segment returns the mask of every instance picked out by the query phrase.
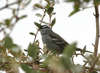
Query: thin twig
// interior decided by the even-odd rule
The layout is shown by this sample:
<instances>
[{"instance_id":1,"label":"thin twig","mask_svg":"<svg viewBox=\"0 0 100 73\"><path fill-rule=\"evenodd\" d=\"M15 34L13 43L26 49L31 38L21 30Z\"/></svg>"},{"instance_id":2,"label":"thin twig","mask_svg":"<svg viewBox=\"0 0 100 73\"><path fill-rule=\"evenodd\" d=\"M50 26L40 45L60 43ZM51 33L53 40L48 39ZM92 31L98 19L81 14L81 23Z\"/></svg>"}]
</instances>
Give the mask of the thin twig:
<instances>
[{"instance_id":1,"label":"thin twig","mask_svg":"<svg viewBox=\"0 0 100 73\"><path fill-rule=\"evenodd\" d=\"M43 15L40 21L41 21L40 24L41 25L46 13L46 10L45 10ZM39 28L36 32L35 37L33 43L34 43L38 34L39 30Z\"/></svg>"},{"instance_id":2,"label":"thin twig","mask_svg":"<svg viewBox=\"0 0 100 73\"><path fill-rule=\"evenodd\" d=\"M15 2L14 2L6 5L0 8L0 10L2 10L10 6L17 4L19 1Z\"/></svg>"},{"instance_id":3,"label":"thin twig","mask_svg":"<svg viewBox=\"0 0 100 73\"><path fill-rule=\"evenodd\" d=\"M37 29L34 39L33 43L34 41L33 45L35 42L36 38L39 31L39 29Z\"/></svg>"},{"instance_id":4,"label":"thin twig","mask_svg":"<svg viewBox=\"0 0 100 73\"><path fill-rule=\"evenodd\" d=\"M100 71L100 68L94 68L95 71ZM86 69L90 69L90 67L85 67Z\"/></svg>"}]
</instances>

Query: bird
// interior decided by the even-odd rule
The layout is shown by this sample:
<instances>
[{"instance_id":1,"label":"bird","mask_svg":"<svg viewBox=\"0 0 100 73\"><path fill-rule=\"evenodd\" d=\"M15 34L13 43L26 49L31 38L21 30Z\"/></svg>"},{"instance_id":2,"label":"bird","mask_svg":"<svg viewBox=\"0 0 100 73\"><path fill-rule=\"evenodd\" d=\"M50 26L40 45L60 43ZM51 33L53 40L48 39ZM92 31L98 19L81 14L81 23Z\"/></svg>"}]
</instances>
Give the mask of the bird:
<instances>
[{"instance_id":1,"label":"bird","mask_svg":"<svg viewBox=\"0 0 100 73\"><path fill-rule=\"evenodd\" d=\"M45 44L49 51L50 50L53 52L59 53L59 54L63 52L64 48L69 45L71 45L69 43L65 41L62 37L53 31L49 26L45 25L41 25L41 27L39 28L42 38L43 44ZM77 50L82 50L78 48L77 48Z\"/></svg>"}]
</instances>

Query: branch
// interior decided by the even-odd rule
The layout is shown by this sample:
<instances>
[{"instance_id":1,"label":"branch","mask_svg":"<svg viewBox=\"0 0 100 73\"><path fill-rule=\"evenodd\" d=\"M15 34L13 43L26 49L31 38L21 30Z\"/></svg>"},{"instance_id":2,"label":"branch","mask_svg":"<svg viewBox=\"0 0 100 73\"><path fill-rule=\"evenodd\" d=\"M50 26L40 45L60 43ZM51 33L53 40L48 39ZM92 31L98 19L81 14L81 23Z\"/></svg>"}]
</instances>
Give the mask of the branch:
<instances>
[{"instance_id":1,"label":"branch","mask_svg":"<svg viewBox=\"0 0 100 73\"><path fill-rule=\"evenodd\" d=\"M43 15L40 21L41 21L40 24L41 25L46 13L46 10L45 10ZM35 37L33 43L35 42L37 35L39 31L39 29L38 29L35 35Z\"/></svg>"},{"instance_id":2,"label":"branch","mask_svg":"<svg viewBox=\"0 0 100 73\"><path fill-rule=\"evenodd\" d=\"M94 17L95 15L96 25L96 37L95 41L94 50L95 61L93 61L93 64L89 70L89 72L93 72L96 64L98 60L97 53L98 55L98 51L99 39L99 4L95 1L97 0L94 0L94 5L95 13Z\"/></svg>"},{"instance_id":3,"label":"branch","mask_svg":"<svg viewBox=\"0 0 100 73\"><path fill-rule=\"evenodd\" d=\"M94 49L94 56L97 56L98 49L99 39L99 8L98 4L95 4L96 1L94 0L94 4L95 12L96 26L96 36Z\"/></svg>"},{"instance_id":4,"label":"branch","mask_svg":"<svg viewBox=\"0 0 100 73\"><path fill-rule=\"evenodd\" d=\"M95 58L95 60L94 60L92 65L90 69L89 68L89 72L93 72L95 68L95 64L98 62L99 58Z\"/></svg>"},{"instance_id":5,"label":"branch","mask_svg":"<svg viewBox=\"0 0 100 73\"><path fill-rule=\"evenodd\" d=\"M2 10L8 7L16 4L20 2L18 1L16 2L14 2L6 5L0 8L0 10Z\"/></svg>"},{"instance_id":6,"label":"branch","mask_svg":"<svg viewBox=\"0 0 100 73\"><path fill-rule=\"evenodd\" d=\"M94 71L100 71L100 68L94 68ZM85 67L85 69L90 69L90 67Z\"/></svg>"}]
</instances>

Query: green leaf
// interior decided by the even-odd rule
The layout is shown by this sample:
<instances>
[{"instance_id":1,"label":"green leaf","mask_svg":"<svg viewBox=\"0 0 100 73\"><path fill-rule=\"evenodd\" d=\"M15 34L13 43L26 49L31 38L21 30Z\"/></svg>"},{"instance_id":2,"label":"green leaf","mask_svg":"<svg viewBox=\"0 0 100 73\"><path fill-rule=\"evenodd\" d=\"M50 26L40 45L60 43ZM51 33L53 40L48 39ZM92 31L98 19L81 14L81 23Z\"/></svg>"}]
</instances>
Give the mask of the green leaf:
<instances>
[{"instance_id":1,"label":"green leaf","mask_svg":"<svg viewBox=\"0 0 100 73\"><path fill-rule=\"evenodd\" d=\"M56 18L54 18L51 23L51 28L56 22Z\"/></svg>"},{"instance_id":2,"label":"green leaf","mask_svg":"<svg viewBox=\"0 0 100 73\"><path fill-rule=\"evenodd\" d=\"M13 55L13 56L17 57L21 56L22 52L19 46L13 43L13 39L12 41L11 37L7 36L4 38L4 41L3 46L9 50L7 51Z\"/></svg>"},{"instance_id":3,"label":"green leaf","mask_svg":"<svg viewBox=\"0 0 100 73\"><path fill-rule=\"evenodd\" d=\"M36 22L33 23L39 28L41 27L41 24L40 24Z\"/></svg>"},{"instance_id":4,"label":"green leaf","mask_svg":"<svg viewBox=\"0 0 100 73\"><path fill-rule=\"evenodd\" d=\"M5 19L5 24L8 28L9 27L11 23L11 19Z\"/></svg>"},{"instance_id":5,"label":"green leaf","mask_svg":"<svg viewBox=\"0 0 100 73\"><path fill-rule=\"evenodd\" d=\"M66 46L63 52L63 55L67 57L72 57L73 54L76 50L76 43L72 43L74 44L68 45Z\"/></svg>"},{"instance_id":6,"label":"green leaf","mask_svg":"<svg viewBox=\"0 0 100 73\"><path fill-rule=\"evenodd\" d=\"M69 15L69 17L73 15L79 11L80 10L76 10L72 11Z\"/></svg>"},{"instance_id":7,"label":"green leaf","mask_svg":"<svg viewBox=\"0 0 100 73\"><path fill-rule=\"evenodd\" d=\"M35 35L35 33L33 32L28 33L31 35Z\"/></svg>"},{"instance_id":8,"label":"green leaf","mask_svg":"<svg viewBox=\"0 0 100 73\"><path fill-rule=\"evenodd\" d=\"M13 42L11 38L12 37L6 36L4 40L4 47L10 49L13 47Z\"/></svg>"},{"instance_id":9,"label":"green leaf","mask_svg":"<svg viewBox=\"0 0 100 73\"><path fill-rule=\"evenodd\" d=\"M25 64L21 64L21 68L27 73L37 73L31 68L33 67L28 66L30 65Z\"/></svg>"},{"instance_id":10,"label":"green leaf","mask_svg":"<svg viewBox=\"0 0 100 73\"><path fill-rule=\"evenodd\" d=\"M28 17L27 16L27 15L22 15L22 16L18 18L21 19Z\"/></svg>"},{"instance_id":11,"label":"green leaf","mask_svg":"<svg viewBox=\"0 0 100 73\"><path fill-rule=\"evenodd\" d=\"M60 60L61 62L61 63L65 69L69 69L73 66L72 65L71 61L69 57L62 56Z\"/></svg>"},{"instance_id":12,"label":"green leaf","mask_svg":"<svg viewBox=\"0 0 100 73\"><path fill-rule=\"evenodd\" d=\"M70 69L71 69L73 64L71 59L74 52L75 52L76 48L76 43L72 43L74 44L68 45L66 46L63 52L61 59L62 65L65 67L63 68Z\"/></svg>"},{"instance_id":13,"label":"green leaf","mask_svg":"<svg viewBox=\"0 0 100 73\"><path fill-rule=\"evenodd\" d=\"M73 9L75 9L68 15L71 16L78 12L79 10L80 12L80 8L82 4L83 3L79 0L66 0L66 1L74 3Z\"/></svg>"},{"instance_id":14,"label":"green leaf","mask_svg":"<svg viewBox=\"0 0 100 73\"><path fill-rule=\"evenodd\" d=\"M50 6L50 4L47 4L45 7L47 10Z\"/></svg>"},{"instance_id":15,"label":"green leaf","mask_svg":"<svg viewBox=\"0 0 100 73\"><path fill-rule=\"evenodd\" d=\"M36 16L41 17L43 16L39 13L37 13Z\"/></svg>"},{"instance_id":16,"label":"green leaf","mask_svg":"<svg viewBox=\"0 0 100 73\"><path fill-rule=\"evenodd\" d=\"M54 8L52 7L48 7L50 8L46 8L48 9L46 10L49 16L50 14L51 16L52 11L53 13Z\"/></svg>"},{"instance_id":17,"label":"green leaf","mask_svg":"<svg viewBox=\"0 0 100 73\"><path fill-rule=\"evenodd\" d=\"M28 55L34 59L36 59L38 55L39 51L39 47L35 44L31 44L31 42L28 47Z\"/></svg>"},{"instance_id":18,"label":"green leaf","mask_svg":"<svg viewBox=\"0 0 100 73\"><path fill-rule=\"evenodd\" d=\"M35 5L34 3L34 7L36 7L41 9L45 8L41 5L36 3Z\"/></svg>"}]
</instances>

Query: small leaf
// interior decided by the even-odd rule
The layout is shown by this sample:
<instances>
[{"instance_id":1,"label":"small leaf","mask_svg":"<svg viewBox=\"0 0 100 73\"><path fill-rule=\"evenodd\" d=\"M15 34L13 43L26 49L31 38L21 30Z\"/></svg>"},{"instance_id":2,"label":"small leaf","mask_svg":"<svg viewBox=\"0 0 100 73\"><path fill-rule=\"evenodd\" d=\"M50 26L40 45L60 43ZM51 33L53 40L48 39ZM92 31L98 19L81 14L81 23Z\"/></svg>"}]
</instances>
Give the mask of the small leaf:
<instances>
[{"instance_id":1,"label":"small leaf","mask_svg":"<svg viewBox=\"0 0 100 73\"><path fill-rule=\"evenodd\" d=\"M51 23L51 27L53 27L53 26L56 22L56 18L54 18Z\"/></svg>"},{"instance_id":2,"label":"small leaf","mask_svg":"<svg viewBox=\"0 0 100 73\"><path fill-rule=\"evenodd\" d=\"M73 54L76 50L76 43L72 43L74 44L68 45L66 46L63 52L63 55L68 57L72 57Z\"/></svg>"},{"instance_id":3,"label":"small leaf","mask_svg":"<svg viewBox=\"0 0 100 73\"><path fill-rule=\"evenodd\" d=\"M35 43L34 45L30 43L28 47L28 55L34 59L36 59L39 52L39 48Z\"/></svg>"},{"instance_id":4,"label":"small leaf","mask_svg":"<svg viewBox=\"0 0 100 73\"><path fill-rule=\"evenodd\" d=\"M27 16L27 15L22 15L22 16L18 18L21 19L28 17Z\"/></svg>"},{"instance_id":5,"label":"small leaf","mask_svg":"<svg viewBox=\"0 0 100 73\"><path fill-rule=\"evenodd\" d=\"M76 10L72 11L69 15L69 17L73 15L79 11L80 10Z\"/></svg>"},{"instance_id":6,"label":"small leaf","mask_svg":"<svg viewBox=\"0 0 100 73\"><path fill-rule=\"evenodd\" d=\"M36 34L32 32L28 33L31 35L35 35Z\"/></svg>"},{"instance_id":7,"label":"small leaf","mask_svg":"<svg viewBox=\"0 0 100 73\"><path fill-rule=\"evenodd\" d=\"M39 13L37 13L36 16L41 17L43 16Z\"/></svg>"},{"instance_id":8,"label":"small leaf","mask_svg":"<svg viewBox=\"0 0 100 73\"><path fill-rule=\"evenodd\" d=\"M51 6L48 4L44 7L47 9Z\"/></svg>"},{"instance_id":9,"label":"small leaf","mask_svg":"<svg viewBox=\"0 0 100 73\"><path fill-rule=\"evenodd\" d=\"M13 44L13 43L12 39L8 36L6 36L4 40L4 47L9 49L12 48Z\"/></svg>"},{"instance_id":10,"label":"small leaf","mask_svg":"<svg viewBox=\"0 0 100 73\"><path fill-rule=\"evenodd\" d=\"M35 22L34 23L39 29L41 26L39 23Z\"/></svg>"},{"instance_id":11,"label":"small leaf","mask_svg":"<svg viewBox=\"0 0 100 73\"><path fill-rule=\"evenodd\" d=\"M48 9L47 7L47 11L48 15L51 15L52 11L53 13L54 8L53 7L49 7Z\"/></svg>"},{"instance_id":12,"label":"small leaf","mask_svg":"<svg viewBox=\"0 0 100 73\"><path fill-rule=\"evenodd\" d=\"M62 56L60 60L62 65L63 65L64 68L69 69L72 67L72 63L70 62L72 62L70 58L68 57Z\"/></svg>"},{"instance_id":13,"label":"small leaf","mask_svg":"<svg viewBox=\"0 0 100 73\"><path fill-rule=\"evenodd\" d=\"M5 24L8 28L9 27L11 23L11 19L5 19Z\"/></svg>"},{"instance_id":14,"label":"small leaf","mask_svg":"<svg viewBox=\"0 0 100 73\"><path fill-rule=\"evenodd\" d=\"M36 73L32 68L32 67L26 64L21 64L21 68L27 73Z\"/></svg>"},{"instance_id":15,"label":"small leaf","mask_svg":"<svg viewBox=\"0 0 100 73\"><path fill-rule=\"evenodd\" d=\"M39 4L36 4L33 6L41 9L45 8L43 6Z\"/></svg>"},{"instance_id":16,"label":"small leaf","mask_svg":"<svg viewBox=\"0 0 100 73\"><path fill-rule=\"evenodd\" d=\"M80 12L80 8L81 4L80 0L68 0L69 2L73 2L74 4L73 8L75 9L68 15L71 16L78 12L79 10Z\"/></svg>"},{"instance_id":17,"label":"small leaf","mask_svg":"<svg viewBox=\"0 0 100 73\"><path fill-rule=\"evenodd\" d=\"M70 45L67 45L63 52L61 59L62 65L67 69L73 68L72 67L72 63L71 59L73 54L75 51L76 47L76 43L74 43Z\"/></svg>"}]
</instances>

